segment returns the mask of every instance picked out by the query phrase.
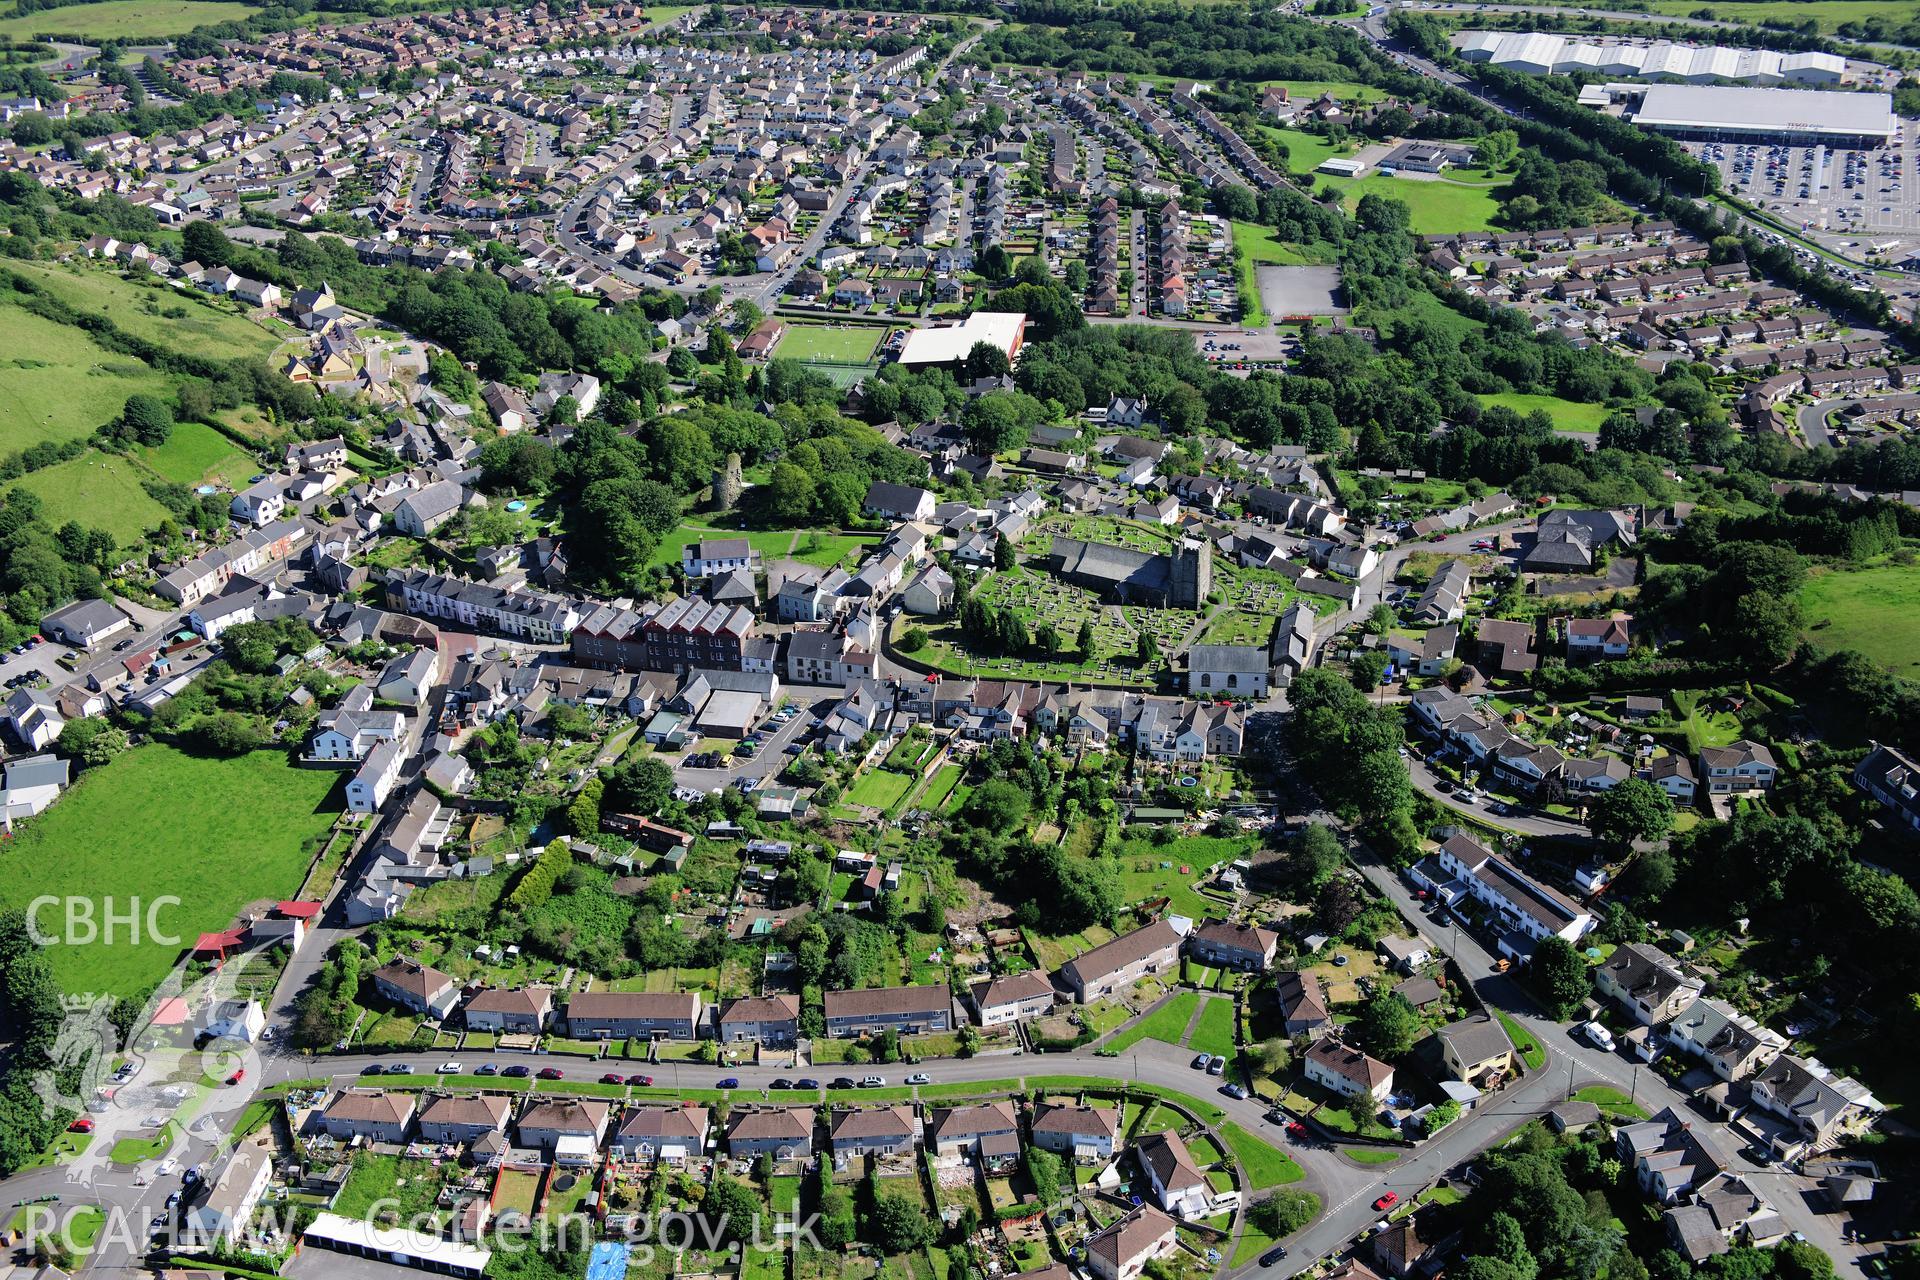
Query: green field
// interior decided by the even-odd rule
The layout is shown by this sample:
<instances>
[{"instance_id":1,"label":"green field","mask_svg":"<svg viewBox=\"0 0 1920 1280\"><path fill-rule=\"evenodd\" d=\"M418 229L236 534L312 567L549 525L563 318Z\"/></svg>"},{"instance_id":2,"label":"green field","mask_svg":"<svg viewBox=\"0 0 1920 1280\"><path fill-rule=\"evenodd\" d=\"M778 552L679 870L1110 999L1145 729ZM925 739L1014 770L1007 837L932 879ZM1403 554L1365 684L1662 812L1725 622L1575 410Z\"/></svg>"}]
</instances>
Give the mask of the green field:
<instances>
[{"instance_id":1,"label":"green field","mask_svg":"<svg viewBox=\"0 0 1920 1280\"><path fill-rule=\"evenodd\" d=\"M127 278L100 267L65 268L41 262L11 261L5 264L77 310L108 316L117 327L134 336L185 351L216 350L225 354L266 356L282 343L279 335L238 315L227 306L191 298L150 276L144 281ZM82 13L107 6L103 5L71 6L66 12Z\"/></svg>"},{"instance_id":2,"label":"green field","mask_svg":"<svg viewBox=\"0 0 1920 1280\"><path fill-rule=\"evenodd\" d=\"M1219 1127L1218 1131L1240 1163L1252 1188L1258 1190L1299 1181L1305 1176L1303 1170L1285 1154L1260 1137L1231 1122Z\"/></svg>"},{"instance_id":3,"label":"green field","mask_svg":"<svg viewBox=\"0 0 1920 1280\"><path fill-rule=\"evenodd\" d=\"M1484 406L1502 405L1524 415L1543 409L1552 417L1555 427L1563 431L1582 433L1597 433L1602 423L1611 411L1606 405L1576 402L1550 395L1510 392L1506 393L1484 393L1477 396Z\"/></svg>"},{"instance_id":4,"label":"green field","mask_svg":"<svg viewBox=\"0 0 1920 1280\"><path fill-rule=\"evenodd\" d=\"M1123 1052L1144 1039L1154 1039L1177 1046L1181 1044L1188 1024L1201 997L1197 993L1189 991L1174 995L1156 1010L1115 1037L1107 1046L1117 1052Z\"/></svg>"},{"instance_id":5,"label":"green field","mask_svg":"<svg viewBox=\"0 0 1920 1280\"><path fill-rule=\"evenodd\" d=\"M1812 639L1828 651L1852 648L1892 668L1897 674L1910 675L1920 664L1920 651L1916 650L1915 637L1920 634L1920 571L1910 567L1885 566L1861 570L1816 572L1803 588L1801 600Z\"/></svg>"},{"instance_id":6,"label":"green field","mask_svg":"<svg viewBox=\"0 0 1920 1280\"><path fill-rule=\"evenodd\" d=\"M1194 1050L1232 1059L1236 1053L1235 1034L1235 1001L1231 998L1215 998L1205 1001L1199 1021L1189 1043Z\"/></svg>"},{"instance_id":7,"label":"green field","mask_svg":"<svg viewBox=\"0 0 1920 1280\"><path fill-rule=\"evenodd\" d=\"M1910 0L1718 0L1711 7L1719 19L1754 24L1775 20L1798 25L1810 19L1816 21L1823 32L1830 32L1843 23L1864 21L1877 17L1894 26L1905 24L1920 14L1920 4ZM1651 0L1650 12L1671 17L1690 17L1703 6L1686 0Z\"/></svg>"},{"instance_id":8,"label":"green field","mask_svg":"<svg viewBox=\"0 0 1920 1280\"><path fill-rule=\"evenodd\" d=\"M1530 1071L1539 1070L1545 1065L1546 1053L1533 1036L1508 1014L1496 1008L1493 1012L1521 1057L1526 1069Z\"/></svg>"},{"instance_id":9,"label":"green field","mask_svg":"<svg viewBox=\"0 0 1920 1280\"><path fill-rule=\"evenodd\" d=\"M847 364L864 364L870 359L886 332L886 328L875 326L832 326L795 323L791 325L773 353L780 358L823 361Z\"/></svg>"},{"instance_id":10,"label":"green field","mask_svg":"<svg viewBox=\"0 0 1920 1280\"><path fill-rule=\"evenodd\" d=\"M1490 229L1499 210L1497 195L1502 186L1450 181L1446 179L1418 179L1374 173L1355 179L1322 176L1319 184L1341 191L1345 207L1351 212L1365 194L1373 193L1399 200L1408 206L1414 234L1439 234Z\"/></svg>"},{"instance_id":11,"label":"green field","mask_svg":"<svg viewBox=\"0 0 1920 1280\"><path fill-rule=\"evenodd\" d=\"M83 436L119 416L127 397L138 392L168 395L170 379L134 357L110 353L96 344L80 329L46 320L13 306L0 306L0 404L7 408L0 416L0 452L12 452L46 440L58 441Z\"/></svg>"},{"instance_id":12,"label":"green field","mask_svg":"<svg viewBox=\"0 0 1920 1280\"><path fill-rule=\"evenodd\" d=\"M144 471L128 457L95 452L26 475L17 483L42 499L46 523L56 528L70 520L108 532L123 545L135 544L169 512L144 491Z\"/></svg>"},{"instance_id":13,"label":"green field","mask_svg":"<svg viewBox=\"0 0 1920 1280\"><path fill-rule=\"evenodd\" d=\"M1386 96L1384 91L1376 87L1350 82L1318 80L1276 80L1260 82L1256 87L1256 97L1267 88L1276 85L1284 86L1288 91L1290 102L1307 103L1329 92L1339 101L1358 101L1364 103L1379 101Z\"/></svg>"},{"instance_id":14,"label":"green field","mask_svg":"<svg viewBox=\"0 0 1920 1280\"><path fill-rule=\"evenodd\" d=\"M1259 125L1260 131L1285 144L1288 151L1287 169L1293 173L1310 173L1328 158L1350 154L1356 148L1350 143L1336 145L1318 135L1302 130L1269 125Z\"/></svg>"},{"instance_id":15,"label":"green field","mask_svg":"<svg viewBox=\"0 0 1920 1280\"><path fill-rule=\"evenodd\" d=\"M154 940L143 932L137 944L54 946L47 953L56 977L67 991L129 993L143 990L163 977L179 954L199 933L228 927L240 907L263 898L285 898L297 889L311 856L312 839L325 831L338 811L339 772L292 768L281 752L263 751L228 760L192 756L166 745L152 743L84 774L54 806L22 826L6 853L8 873L0 886L0 902L21 907L39 895L92 898L102 919L110 895L118 911L171 894L181 905L158 908L153 922L176 941Z\"/></svg>"},{"instance_id":16,"label":"green field","mask_svg":"<svg viewBox=\"0 0 1920 1280\"><path fill-rule=\"evenodd\" d=\"M846 791L844 798L848 803L867 806L884 811L889 809L905 795L916 779L909 776L877 768L861 777Z\"/></svg>"},{"instance_id":17,"label":"green field","mask_svg":"<svg viewBox=\"0 0 1920 1280\"><path fill-rule=\"evenodd\" d=\"M196 422L178 423L167 443L156 448L143 448L134 455L140 464L164 481L191 486L209 482L239 488L261 469L260 462L212 427Z\"/></svg>"},{"instance_id":18,"label":"green field","mask_svg":"<svg viewBox=\"0 0 1920 1280\"><path fill-rule=\"evenodd\" d=\"M144 40L180 34L199 26L247 18L258 11L255 6L223 0L106 0L0 20L0 36L23 38L42 33L71 34L97 39Z\"/></svg>"}]
</instances>

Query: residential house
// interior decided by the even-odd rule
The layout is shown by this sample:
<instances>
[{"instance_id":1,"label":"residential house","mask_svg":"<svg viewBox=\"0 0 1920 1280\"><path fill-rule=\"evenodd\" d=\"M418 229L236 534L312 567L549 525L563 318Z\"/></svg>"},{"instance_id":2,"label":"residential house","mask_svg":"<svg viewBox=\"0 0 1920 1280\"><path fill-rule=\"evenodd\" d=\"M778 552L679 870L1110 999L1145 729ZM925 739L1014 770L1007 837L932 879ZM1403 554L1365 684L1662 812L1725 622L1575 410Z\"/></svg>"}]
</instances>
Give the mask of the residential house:
<instances>
[{"instance_id":1,"label":"residential house","mask_svg":"<svg viewBox=\"0 0 1920 1280\"><path fill-rule=\"evenodd\" d=\"M729 1153L737 1159L750 1159L765 1154L777 1160L801 1159L812 1155L816 1113L810 1108L797 1107L736 1109L728 1115L726 1139Z\"/></svg>"},{"instance_id":2,"label":"residential house","mask_svg":"<svg viewBox=\"0 0 1920 1280\"><path fill-rule=\"evenodd\" d=\"M1854 783L1880 804L1890 819L1912 831L1920 831L1920 768L1911 757L1895 748L1877 743L1855 768Z\"/></svg>"},{"instance_id":3,"label":"residential house","mask_svg":"<svg viewBox=\"0 0 1920 1280\"><path fill-rule=\"evenodd\" d=\"M346 806L349 811L360 813L376 813L382 808L401 774L406 758L401 743L395 740L383 740L374 744L346 786Z\"/></svg>"},{"instance_id":4,"label":"residential house","mask_svg":"<svg viewBox=\"0 0 1920 1280\"><path fill-rule=\"evenodd\" d=\"M1163 920L1143 926L1077 956L1061 968L1060 977L1079 1003L1088 1003L1122 990L1147 974L1171 971L1177 966L1183 935L1171 924Z\"/></svg>"},{"instance_id":5,"label":"residential house","mask_svg":"<svg viewBox=\"0 0 1920 1280\"><path fill-rule=\"evenodd\" d=\"M418 1113L419 1134L423 1141L457 1145L470 1144L488 1136L503 1133L511 1111L510 1099L499 1095L441 1096L432 1098Z\"/></svg>"},{"instance_id":6,"label":"residential house","mask_svg":"<svg viewBox=\"0 0 1920 1280\"><path fill-rule=\"evenodd\" d=\"M1778 768L1770 749L1762 743L1742 739L1723 747L1703 747L1700 752L1700 771L1707 781L1709 793L1716 795L1735 795L1770 790L1778 776Z\"/></svg>"},{"instance_id":7,"label":"residential house","mask_svg":"<svg viewBox=\"0 0 1920 1280\"><path fill-rule=\"evenodd\" d=\"M1394 1074L1392 1067L1341 1041L1337 1036L1328 1034L1308 1049L1303 1060L1305 1074L1308 1079L1346 1097L1367 1096L1381 1102L1391 1092Z\"/></svg>"},{"instance_id":8,"label":"residential house","mask_svg":"<svg viewBox=\"0 0 1920 1280\"><path fill-rule=\"evenodd\" d=\"M1443 1066L1452 1079L1478 1085L1511 1074L1515 1064L1513 1048L1502 1026L1491 1017L1478 1017L1443 1025L1435 1033L1440 1046Z\"/></svg>"},{"instance_id":9,"label":"residential house","mask_svg":"<svg viewBox=\"0 0 1920 1280\"><path fill-rule=\"evenodd\" d=\"M930 1115L927 1137L934 1153L941 1158L980 1154L983 1143L995 1138L1019 1138L1020 1122L1011 1102L999 1100L986 1103L934 1109Z\"/></svg>"},{"instance_id":10,"label":"residential house","mask_svg":"<svg viewBox=\"0 0 1920 1280\"><path fill-rule=\"evenodd\" d=\"M539 1149L552 1155L558 1163L592 1163L606 1135L612 1115L612 1103L597 1099L564 1098L533 1102L521 1115L515 1127L518 1145Z\"/></svg>"},{"instance_id":11,"label":"residential house","mask_svg":"<svg viewBox=\"0 0 1920 1280\"><path fill-rule=\"evenodd\" d=\"M737 998L723 1006L718 1017L718 1037L724 1043L749 1041L772 1047L791 1046L797 1038L800 1009L799 997L789 994L778 994L774 996Z\"/></svg>"},{"instance_id":12,"label":"residential house","mask_svg":"<svg viewBox=\"0 0 1920 1280\"><path fill-rule=\"evenodd\" d=\"M494 988L480 992L467 1002L463 1010L464 1021L470 1031L498 1034L537 1035L545 1030L554 1013L554 990L544 985L515 988Z\"/></svg>"},{"instance_id":13,"label":"residential house","mask_svg":"<svg viewBox=\"0 0 1920 1280\"><path fill-rule=\"evenodd\" d=\"M1121 1108L1041 1103L1036 1110L1031 1123L1032 1142L1035 1146L1078 1161L1095 1162L1107 1160L1114 1155L1120 1139Z\"/></svg>"},{"instance_id":14,"label":"residential house","mask_svg":"<svg viewBox=\"0 0 1920 1280\"><path fill-rule=\"evenodd\" d=\"M1097 1280L1138 1280L1149 1262L1167 1255L1176 1249L1176 1220L1152 1205L1141 1205L1111 1225L1089 1237L1086 1243L1088 1269Z\"/></svg>"},{"instance_id":15,"label":"residential house","mask_svg":"<svg viewBox=\"0 0 1920 1280\"><path fill-rule=\"evenodd\" d=\"M705 1152L711 1117L709 1108L692 1106L639 1106L625 1113L609 1144L612 1156L622 1161L655 1162L677 1167Z\"/></svg>"},{"instance_id":16,"label":"residential house","mask_svg":"<svg viewBox=\"0 0 1920 1280\"><path fill-rule=\"evenodd\" d=\"M414 1121L416 1106L415 1094L374 1090L349 1089L341 1092L328 1102L318 1118L319 1124L334 1141L398 1144L406 1142Z\"/></svg>"},{"instance_id":17,"label":"residential house","mask_svg":"<svg viewBox=\"0 0 1920 1280\"><path fill-rule=\"evenodd\" d=\"M1021 973L976 981L968 987L968 1000L980 1025L986 1027L1004 1025L1046 1015L1054 1005L1057 995L1052 983L1043 972L1030 970Z\"/></svg>"},{"instance_id":18,"label":"residential house","mask_svg":"<svg viewBox=\"0 0 1920 1280\"><path fill-rule=\"evenodd\" d=\"M1726 1168L1720 1156L1705 1142L1693 1123L1666 1107L1647 1121L1620 1126L1615 1131L1616 1150L1623 1164L1630 1164L1641 1191L1668 1206L1682 1200Z\"/></svg>"},{"instance_id":19,"label":"residential house","mask_svg":"<svg viewBox=\"0 0 1920 1280\"><path fill-rule=\"evenodd\" d=\"M1624 658L1630 650L1630 619L1619 614L1603 619L1571 618L1566 623L1566 650L1569 661L1592 660L1603 658Z\"/></svg>"},{"instance_id":20,"label":"residential house","mask_svg":"<svg viewBox=\"0 0 1920 1280\"><path fill-rule=\"evenodd\" d=\"M285 510L285 478L269 475L235 495L230 504L230 514L238 521L258 527L263 527L277 521Z\"/></svg>"},{"instance_id":21,"label":"residential house","mask_svg":"<svg viewBox=\"0 0 1920 1280\"><path fill-rule=\"evenodd\" d=\"M1884 1108L1860 1083L1836 1074L1817 1061L1784 1052L1752 1077L1750 1085L1753 1106L1788 1123L1810 1150L1826 1149L1845 1134L1861 1132Z\"/></svg>"},{"instance_id":22,"label":"residential house","mask_svg":"<svg viewBox=\"0 0 1920 1280\"><path fill-rule=\"evenodd\" d=\"M1704 981L1684 972L1679 962L1658 948L1649 944L1630 943L1619 946L1593 973L1597 992L1615 1001L1641 1025L1652 1026L1668 1022L1693 1004L1704 992Z\"/></svg>"},{"instance_id":23,"label":"residential house","mask_svg":"<svg viewBox=\"0 0 1920 1280\"><path fill-rule=\"evenodd\" d=\"M898 522L925 521L932 518L936 503L932 493L923 488L876 481L871 484L863 503L864 514Z\"/></svg>"},{"instance_id":24,"label":"residential house","mask_svg":"<svg viewBox=\"0 0 1920 1280\"><path fill-rule=\"evenodd\" d=\"M1247 923L1210 920L1200 925L1187 936L1188 954L1210 966L1250 972L1263 972L1272 964L1278 944L1278 934L1269 929Z\"/></svg>"},{"instance_id":25,"label":"residential house","mask_svg":"<svg viewBox=\"0 0 1920 1280\"><path fill-rule=\"evenodd\" d=\"M391 962L372 973L375 989L386 999L403 1008L440 1019L446 1018L458 1002L460 994L459 985L450 975L402 957Z\"/></svg>"},{"instance_id":26,"label":"residential house","mask_svg":"<svg viewBox=\"0 0 1920 1280\"><path fill-rule=\"evenodd\" d=\"M893 1155L913 1151L921 1129L911 1109L905 1106L882 1106L872 1108L837 1110L832 1113L829 1124L829 1137L831 1148L837 1160L853 1157Z\"/></svg>"},{"instance_id":27,"label":"residential house","mask_svg":"<svg viewBox=\"0 0 1920 1280\"><path fill-rule=\"evenodd\" d=\"M699 1038L703 1032L702 1001L699 993L597 991L574 993L567 1002L566 1017L569 1035L577 1039L655 1039L691 1040Z\"/></svg>"},{"instance_id":28,"label":"residential house","mask_svg":"<svg viewBox=\"0 0 1920 1280\"><path fill-rule=\"evenodd\" d=\"M1784 1038L1720 1001L1705 997L1696 1000L1661 1029L1670 1047L1700 1058L1717 1077L1728 1082L1745 1080L1786 1049Z\"/></svg>"},{"instance_id":29,"label":"residential house","mask_svg":"<svg viewBox=\"0 0 1920 1280\"><path fill-rule=\"evenodd\" d=\"M374 691L379 701L401 704L417 708L422 705L439 674L439 651L437 645L426 645L396 656L386 664L374 682Z\"/></svg>"},{"instance_id":30,"label":"residential house","mask_svg":"<svg viewBox=\"0 0 1920 1280\"><path fill-rule=\"evenodd\" d=\"M1163 1210L1181 1219L1195 1219L1205 1217L1211 1209L1212 1188L1176 1130L1169 1130L1143 1136L1135 1145L1136 1154L1155 1200Z\"/></svg>"},{"instance_id":31,"label":"residential house","mask_svg":"<svg viewBox=\"0 0 1920 1280\"><path fill-rule=\"evenodd\" d=\"M1282 970L1275 974L1275 996L1283 1019L1284 1031L1289 1038L1305 1034L1317 1034L1332 1027L1332 1017L1317 980L1312 975L1293 970Z\"/></svg>"},{"instance_id":32,"label":"residential house","mask_svg":"<svg viewBox=\"0 0 1920 1280\"><path fill-rule=\"evenodd\" d=\"M1268 693L1271 670L1267 648L1259 645L1198 644L1188 650L1187 692L1194 696L1205 696L1223 692L1252 699L1263 699Z\"/></svg>"},{"instance_id":33,"label":"residential house","mask_svg":"<svg viewBox=\"0 0 1920 1280\"><path fill-rule=\"evenodd\" d=\"M255 1140L238 1147L218 1174L213 1177L206 1199L186 1211L186 1225L192 1236L213 1241L228 1239L245 1228L270 1184L274 1161L271 1147Z\"/></svg>"},{"instance_id":34,"label":"residential house","mask_svg":"<svg viewBox=\"0 0 1920 1280\"><path fill-rule=\"evenodd\" d=\"M826 1035L832 1038L851 1038L892 1030L904 1035L949 1031L952 1026L952 998L944 984L844 991L828 991L823 998Z\"/></svg>"}]
</instances>

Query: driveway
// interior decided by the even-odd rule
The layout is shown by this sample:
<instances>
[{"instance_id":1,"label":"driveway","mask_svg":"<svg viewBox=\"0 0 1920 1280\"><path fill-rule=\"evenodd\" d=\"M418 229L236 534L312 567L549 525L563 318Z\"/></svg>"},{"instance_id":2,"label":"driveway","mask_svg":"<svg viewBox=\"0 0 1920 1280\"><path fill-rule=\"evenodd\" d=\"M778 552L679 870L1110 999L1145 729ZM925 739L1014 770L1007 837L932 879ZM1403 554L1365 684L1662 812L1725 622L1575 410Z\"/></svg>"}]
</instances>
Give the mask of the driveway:
<instances>
[{"instance_id":1,"label":"driveway","mask_svg":"<svg viewBox=\"0 0 1920 1280\"><path fill-rule=\"evenodd\" d=\"M784 685L785 690L800 713L774 731L751 758L728 755L722 767L707 769L690 768L679 762L672 764L676 785L707 791L725 788L745 779L768 779L783 770L792 758L785 754L786 746L811 732L812 720L835 706L842 695L817 686Z\"/></svg>"}]
</instances>

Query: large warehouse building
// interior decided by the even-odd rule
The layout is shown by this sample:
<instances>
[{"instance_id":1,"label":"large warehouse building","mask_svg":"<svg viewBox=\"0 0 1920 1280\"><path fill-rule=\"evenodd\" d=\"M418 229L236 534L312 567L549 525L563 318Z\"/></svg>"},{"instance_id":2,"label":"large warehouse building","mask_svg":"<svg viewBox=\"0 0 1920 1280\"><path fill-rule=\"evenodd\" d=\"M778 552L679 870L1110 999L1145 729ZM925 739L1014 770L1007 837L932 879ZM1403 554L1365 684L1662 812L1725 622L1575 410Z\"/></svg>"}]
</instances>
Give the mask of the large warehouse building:
<instances>
[{"instance_id":1,"label":"large warehouse building","mask_svg":"<svg viewBox=\"0 0 1920 1280\"><path fill-rule=\"evenodd\" d=\"M909 368L939 365L954 366L964 363L975 344L984 342L1004 352L1010 364L1016 359L1025 334L1026 318L1024 313L1002 312L974 312L962 324L911 330L899 355L899 362Z\"/></svg>"},{"instance_id":2,"label":"large warehouse building","mask_svg":"<svg viewBox=\"0 0 1920 1280\"><path fill-rule=\"evenodd\" d=\"M1783 143L1802 146L1872 147L1886 145L1898 135L1898 124L1889 92L1833 92L1750 87L1675 85L1632 86L1608 85L1605 90L1612 96L1631 95L1624 115L1633 123L1674 137L1727 142Z\"/></svg>"},{"instance_id":3,"label":"large warehouse building","mask_svg":"<svg viewBox=\"0 0 1920 1280\"><path fill-rule=\"evenodd\" d=\"M1818 51L1796 53L1655 41L1592 39L1537 32L1472 31L1455 34L1452 41L1465 61L1489 63L1504 69L1538 75L1588 73L1608 76L1672 80L1701 84L1719 81L1740 81L1755 85L1839 85L1848 71L1846 58Z\"/></svg>"}]
</instances>

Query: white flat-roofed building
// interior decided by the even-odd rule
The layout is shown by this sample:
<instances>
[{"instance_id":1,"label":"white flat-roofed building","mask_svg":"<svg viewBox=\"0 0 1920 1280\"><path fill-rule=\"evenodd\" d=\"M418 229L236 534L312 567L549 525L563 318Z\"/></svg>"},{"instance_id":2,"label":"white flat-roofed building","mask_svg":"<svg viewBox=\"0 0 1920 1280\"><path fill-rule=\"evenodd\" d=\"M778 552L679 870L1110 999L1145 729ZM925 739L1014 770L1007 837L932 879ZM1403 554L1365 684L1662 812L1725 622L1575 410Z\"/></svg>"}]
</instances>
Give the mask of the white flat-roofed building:
<instances>
[{"instance_id":1,"label":"white flat-roofed building","mask_svg":"<svg viewBox=\"0 0 1920 1280\"><path fill-rule=\"evenodd\" d=\"M493 1254L490 1250L405 1229L382 1227L370 1222L325 1212L318 1214L303 1234L303 1243L375 1261L400 1264L439 1274L479 1280L484 1274Z\"/></svg>"},{"instance_id":2,"label":"white flat-roofed building","mask_svg":"<svg viewBox=\"0 0 1920 1280\"><path fill-rule=\"evenodd\" d=\"M1001 350L1012 362L1023 341L1027 318L1023 312L975 312L963 324L912 330L901 351L899 362L908 368L957 364L964 361L977 343L985 342Z\"/></svg>"},{"instance_id":3,"label":"white flat-roofed building","mask_svg":"<svg viewBox=\"0 0 1920 1280\"><path fill-rule=\"evenodd\" d=\"M1630 110L1627 117L1639 126L1678 137L1719 140L1793 141L1798 144L1821 143L1842 146L1880 146L1892 141L1898 128L1890 93L1833 92L1742 86L1683 85L1655 84L1645 89L1638 107Z\"/></svg>"}]
</instances>

